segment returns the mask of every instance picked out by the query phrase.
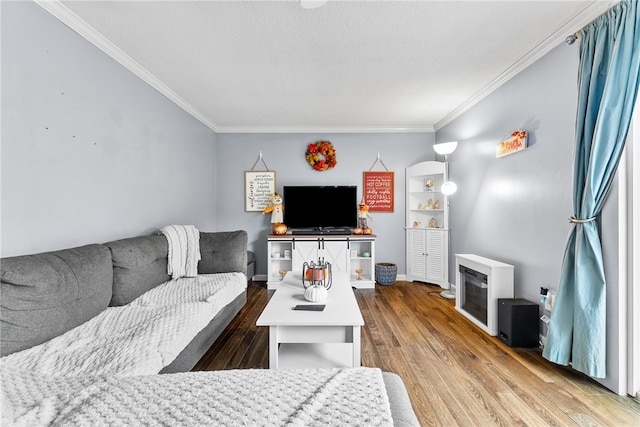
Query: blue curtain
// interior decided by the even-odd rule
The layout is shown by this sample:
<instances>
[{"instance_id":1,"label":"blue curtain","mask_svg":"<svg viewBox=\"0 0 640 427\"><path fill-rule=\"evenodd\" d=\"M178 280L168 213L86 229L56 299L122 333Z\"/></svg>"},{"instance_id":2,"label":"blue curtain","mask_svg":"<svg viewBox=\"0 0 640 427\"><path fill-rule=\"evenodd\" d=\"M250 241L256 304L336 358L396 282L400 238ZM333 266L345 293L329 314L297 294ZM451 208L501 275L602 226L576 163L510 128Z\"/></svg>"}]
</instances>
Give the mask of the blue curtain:
<instances>
[{"instance_id":1,"label":"blue curtain","mask_svg":"<svg viewBox=\"0 0 640 427\"><path fill-rule=\"evenodd\" d=\"M572 364L573 368L593 377L602 378L606 377L606 285L601 244L596 218L601 212L617 168L631 122L640 80L640 17L637 0L624 0L579 32L580 58L578 81L578 101L574 166L573 201L574 216L570 219L574 224L566 245L556 301L543 356L550 361L564 365Z\"/></svg>"}]
</instances>

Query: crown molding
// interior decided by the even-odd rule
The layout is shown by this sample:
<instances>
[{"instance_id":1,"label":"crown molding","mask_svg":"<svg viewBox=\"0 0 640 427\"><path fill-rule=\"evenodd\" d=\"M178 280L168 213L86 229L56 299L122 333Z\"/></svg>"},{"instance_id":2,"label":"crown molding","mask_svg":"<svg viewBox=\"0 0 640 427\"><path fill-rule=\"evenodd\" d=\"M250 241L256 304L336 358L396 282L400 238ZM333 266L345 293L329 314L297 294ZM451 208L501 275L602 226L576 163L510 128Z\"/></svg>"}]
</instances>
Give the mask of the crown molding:
<instances>
[{"instance_id":1,"label":"crown molding","mask_svg":"<svg viewBox=\"0 0 640 427\"><path fill-rule=\"evenodd\" d=\"M568 21L541 43L522 57L474 95L435 124L434 129L438 131L468 110L515 76L541 58L558 45L566 40L567 36L575 33L590 23L620 1L620 0L601 1L597 0L589 4L580 12Z\"/></svg>"},{"instance_id":2,"label":"crown molding","mask_svg":"<svg viewBox=\"0 0 640 427\"><path fill-rule=\"evenodd\" d=\"M33 0L37 4L74 31L108 55L181 108L215 132L218 132L218 127L197 109L133 59L107 39L58 0Z\"/></svg>"},{"instance_id":3,"label":"crown molding","mask_svg":"<svg viewBox=\"0 0 640 427\"><path fill-rule=\"evenodd\" d=\"M218 126L197 109L169 87L107 39L58 0L33 0L41 7L74 31L111 57L127 69L216 133L404 133L435 132L457 118L520 72L532 64L562 42L568 34L572 34L585 26L618 2L620 0L594 1L544 41L520 59L474 95L438 122L433 126L410 127L360 126L349 127L341 126L330 127L262 126Z\"/></svg>"},{"instance_id":4,"label":"crown molding","mask_svg":"<svg viewBox=\"0 0 640 427\"><path fill-rule=\"evenodd\" d=\"M378 127L360 126L349 127L339 126L308 127L284 126L219 126L214 123L197 109L161 81L145 68L134 60L58 0L33 0L37 4L67 26L101 50L177 105L216 133L370 133L435 132L434 126L411 128L382 126Z\"/></svg>"},{"instance_id":5,"label":"crown molding","mask_svg":"<svg viewBox=\"0 0 640 427\"><path fill-rule=\"evenodd\" d=\"M407 127L391 127L355 126L351 127L345 126L330 126L316 127L268 126L219 126L216 132L221 134L228 133L321 133L325 134L330 133L414 133L435 132L434 126L409 128Z\"/></svg>"}]
</instances>

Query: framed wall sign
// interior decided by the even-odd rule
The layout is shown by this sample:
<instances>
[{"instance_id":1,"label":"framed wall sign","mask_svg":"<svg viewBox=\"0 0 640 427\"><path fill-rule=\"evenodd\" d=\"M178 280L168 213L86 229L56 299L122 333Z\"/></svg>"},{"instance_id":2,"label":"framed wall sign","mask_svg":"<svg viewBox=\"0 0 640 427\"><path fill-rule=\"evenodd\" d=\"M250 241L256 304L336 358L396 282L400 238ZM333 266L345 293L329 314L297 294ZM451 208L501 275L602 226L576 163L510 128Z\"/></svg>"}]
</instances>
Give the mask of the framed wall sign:
<instances>
[{"instance_id":1,"label":"framed wall sign","mask_svg":"<svg viewBox=\"0 0 640 427\"><path fill-rule=\"evenodd\" d=\"M379 172L365 171L363 174L363 194L365 202L368 206L370 212L394 212L394 172L389 171Z\"/></svg>"},{"instance_id":2,"label":"framed wall sign","mask_svg":"<svg viewBox=\"0 0 640 427\"><path fill-rule=\"evenodd\" d=\"M497 144L496 149L496 158L500 158L519 151L525 150L527 147L528 133L524 130L517 130L512 133L510 137L504 140Z\"/></svg>"},{"instance_id":3,"label":"framed wall sign","mask_svg":"<svg viewBox=\"0 0 640 427\"><path fill-rule=\"evenodd\" d=\"M276 171L245 171L245 188L244 192L245 196L245 212L261 212L271 204L271 200L275 192L276 180Z\"/></svg>"}]
</instances>

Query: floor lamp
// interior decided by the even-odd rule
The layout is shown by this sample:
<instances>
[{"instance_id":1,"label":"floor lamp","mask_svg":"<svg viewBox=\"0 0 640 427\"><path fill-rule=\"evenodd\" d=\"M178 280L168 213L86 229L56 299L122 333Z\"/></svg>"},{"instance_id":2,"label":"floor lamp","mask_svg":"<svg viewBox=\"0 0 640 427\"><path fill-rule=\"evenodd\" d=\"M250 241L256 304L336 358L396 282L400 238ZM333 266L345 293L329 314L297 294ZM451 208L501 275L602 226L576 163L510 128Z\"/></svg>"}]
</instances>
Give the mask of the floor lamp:
<instances>
[{"instance_id":1,"label":"floor lamp","mask_svg":"<svg viewBox=\"0 0 640 427\"><path fill-rule=\"evenodd\" d=\"M457 191L457 185L453 182L449 180L448 161L448 155L454 152L458 143L457 141L442 143L433 145L433 147L436 153L445 157L445 174L446 180L442 185L440 190L442 194L448 197ZM449 280L449 289L443 290L440 294L443 298L450 299L455 299L456 297L455 293L451 288L451 284ZM448 246L448 259L450 259L450 226L447 232ZM447 223L449 222L449 218L447 218ZM447 206L449 202L447 199Z\"/></svg>"}]
</instances>

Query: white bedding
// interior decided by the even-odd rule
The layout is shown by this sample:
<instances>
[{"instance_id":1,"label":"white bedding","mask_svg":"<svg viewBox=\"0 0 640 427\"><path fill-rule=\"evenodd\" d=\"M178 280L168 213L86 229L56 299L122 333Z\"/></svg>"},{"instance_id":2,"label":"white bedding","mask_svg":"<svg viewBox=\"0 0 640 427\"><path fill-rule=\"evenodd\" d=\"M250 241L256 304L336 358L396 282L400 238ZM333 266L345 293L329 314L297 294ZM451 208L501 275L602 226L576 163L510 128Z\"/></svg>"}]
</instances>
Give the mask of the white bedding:
<instances>
[{"instance_id":1,"label":"white bedding","mask_svg":"<svg viewBox=\"0 0 640 427\"><path fill-rule=\"evenodd\" d=\"M18 426L63 425L67 426L134 425L239 425L264 426L305 425L392 426L389 402L380 370L376 368L346 368L314 370L239 370L156 375L121 378L109 376L76 378L39 377L27 372L2 372L3 393L9 410L3 415L4 421Z\"/></svg>"},{"instance_id":2,"label":"white bedding","mask_svg":"<svg viewBox=\"0 0 640 427\"><path fill-rule=\"evenodd\" d=\"M201 274L194 278L180 278L166 282L148 291L130 303L129 305L167 305L191 302L203 301L207 301L215 303L223 307L245 290L247 281L246 276L242 273L233 272L231 273Z\"/></svg>"},{"instance_id":3,"label":"white bedding","mask_svg":"<svg viewBox=\"0 0 640 427\"><path fill-rule=\"evenodd\" d=\"M10 369L30 371L38 375L57 376L98 375L112 375L125 376L155 374L171 363L184 348L211 320L223 308L246 289L246 277L241 273L221 273L174 280L165 283L149 291L126 306L108 308L94 318L62 335L35 347L0 358L0 370Z\"/></svg>"}]
</instances>

